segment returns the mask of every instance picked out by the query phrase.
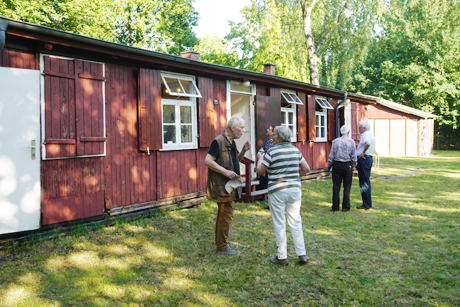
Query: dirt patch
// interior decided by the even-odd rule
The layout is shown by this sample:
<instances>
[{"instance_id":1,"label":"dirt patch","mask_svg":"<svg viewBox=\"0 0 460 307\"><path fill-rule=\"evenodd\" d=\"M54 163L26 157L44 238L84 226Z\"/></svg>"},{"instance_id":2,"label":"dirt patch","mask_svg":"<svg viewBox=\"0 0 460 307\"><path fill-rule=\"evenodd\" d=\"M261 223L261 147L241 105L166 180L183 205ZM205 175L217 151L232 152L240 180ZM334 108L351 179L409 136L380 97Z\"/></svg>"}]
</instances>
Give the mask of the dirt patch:
<instances>
[{"instance_id":1,"label":"dirt patch","mask_svg":"<svg viewBox=\"0 0 460 307\"><path fill-rule=\"evenodd\" d=\"M394 176L383 176L375 178L374 180L380 180L391 181L401 179L406 177L415 175L421 172L422 171L428 169L426 168L421 168L419 169L407 171L401 174Z\"/></svg>"}]
</instances>

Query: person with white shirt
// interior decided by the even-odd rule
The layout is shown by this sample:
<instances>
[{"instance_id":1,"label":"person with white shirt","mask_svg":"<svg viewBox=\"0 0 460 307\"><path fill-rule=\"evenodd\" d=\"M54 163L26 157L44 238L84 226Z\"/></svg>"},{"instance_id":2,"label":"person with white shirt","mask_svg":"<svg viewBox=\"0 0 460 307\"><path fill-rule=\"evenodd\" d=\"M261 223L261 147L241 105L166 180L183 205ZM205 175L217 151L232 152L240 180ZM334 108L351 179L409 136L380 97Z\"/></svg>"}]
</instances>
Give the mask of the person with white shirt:
<instances>
[{"instance_id":1,"label":"person with white shirt","mask_svg":"<svg viewBox=\"0 0 460 307\"><path fill-rule=\"evenodd\" d=\"M370 131L370 126L369 122L365 121L359 121L359 131L361 134L360 141L358 145L356 150L357 162L357 166L359 181L359 183L363 204L356 209L363 209L367 210L372 208L371 187L370 179L372 164L373 166L373 159L372 157L374 153L376 144L376 139Z\"/></svg>"}]
</instances>

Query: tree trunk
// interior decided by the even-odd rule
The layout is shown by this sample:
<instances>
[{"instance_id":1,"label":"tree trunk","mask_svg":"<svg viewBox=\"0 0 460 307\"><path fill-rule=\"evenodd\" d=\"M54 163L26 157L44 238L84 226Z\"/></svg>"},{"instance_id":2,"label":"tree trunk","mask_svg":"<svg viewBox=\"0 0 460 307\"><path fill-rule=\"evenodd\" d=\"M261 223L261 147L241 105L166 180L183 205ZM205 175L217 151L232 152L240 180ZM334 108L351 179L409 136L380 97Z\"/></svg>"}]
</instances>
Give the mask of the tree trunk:
<instances>
[{"instance_id":1,"label":"tree trunk","mask_svg":"<svg viewBox=\"0 0 460 307\"><path fill-rule=\"evenodd\" d=\"M319 77L317 59L318 58L314 40L312 33L311 24L311 12L317 1L318 0L299 0L302 10L303 16L304 32L306 40L306 44L309 58L310 84L319 85Z\"/></svg>"}]
</instances>

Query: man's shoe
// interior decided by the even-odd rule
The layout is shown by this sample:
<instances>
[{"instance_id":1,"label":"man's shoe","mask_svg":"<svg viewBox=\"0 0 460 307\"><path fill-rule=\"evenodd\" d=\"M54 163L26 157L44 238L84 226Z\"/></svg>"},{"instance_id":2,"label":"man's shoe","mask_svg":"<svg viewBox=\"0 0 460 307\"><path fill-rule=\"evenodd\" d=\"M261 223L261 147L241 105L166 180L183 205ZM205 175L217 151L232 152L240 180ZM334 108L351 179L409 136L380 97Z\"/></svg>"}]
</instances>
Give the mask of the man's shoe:
<instances>
[{"instance_id":1,"label":"man's shoe","mask_svg":"<svg viewBox=\"0 0 460 307\"><path fill-rule=\"evenodd\" d=\"M236 244L232 244L234 243L227 242L229 247L231 248L229 249L236 250L238 249L238 245Z\"/></svg>"},{"instance_id":2,"label":"man's shoe","mask_svg":"<svg viewBox=\"0 0 460 307\"><path fill-rule=\"evenodd\" d=\"M301 264L306 264L309 259L306 255L302 255L304 256L299 256L299 260L298 263Z\"/></svg>"},{"instance_id":3,"label":"man's shoe","mask_svg":"<svg viewBox=\"0 0 460 307\"><path fill-rule=\"evenodd\" d=\"M278 256L270 258L270 262L274 263L272 264L288 265L287 257L286 259L278 259Z\"/></svg>"},{"instance_id":4,"label":"man's shoe","mask_svg":"<svg viewBox=\"0 0 460 307\"><path fill-rule=\"evenodd\" d=\"M342 209L342 212L345 212L350 211L350 208L346 208Z\"/></svg>"},{"instance_id":5,"label":"man's shoe","mask_svg":"<svg viewBox=\"0 0 460 307\"><path fill-rule=\"evenodd\" d=\"M357 209L362 209L367 210L371 208L364 207L362 204L361 206L358 206Z\"/></svg>"},{"instance_id":6,"label":"man's shoe","mask_svg":"<svg viewBox=\"0 0 460 307\"><path fill-rule=\"evenodd\" d=\"M222 250L217 250L217 254L222 255L235 255L240 254L240 252L235 250L232 250L229 246L224 249Z\"/></svg>"}]
</instances>

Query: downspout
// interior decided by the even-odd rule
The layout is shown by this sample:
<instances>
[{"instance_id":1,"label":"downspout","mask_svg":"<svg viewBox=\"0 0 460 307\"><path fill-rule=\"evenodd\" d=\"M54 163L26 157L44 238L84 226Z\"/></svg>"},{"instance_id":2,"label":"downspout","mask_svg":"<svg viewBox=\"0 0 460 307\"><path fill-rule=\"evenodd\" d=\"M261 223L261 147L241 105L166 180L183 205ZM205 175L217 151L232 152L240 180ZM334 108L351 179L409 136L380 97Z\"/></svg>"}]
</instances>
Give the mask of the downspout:
<instances>
[{"instance_id":1,"label":"downspout","mask_svg":"<svg viewBox=\"0 0 460 307\"><path fill-rule=\"evenodd\" d=\"M8 22L5 20L0 20L0 52L1 52L5 44L5 37L6 37L5 33L8 26Z\"/></svg>"},{"instance_id":2,"label":"downspout","mask_svg":"<svg viewBox=\"0 0 460 307\"><path fill-rule=\"evenodd\" d=\"M347 98L348 92L345 92L344 98L343 99L336 107L335 111L336 129L336 138L339 138L340 136L340 123L339 106L340 106L347 101Z\"/></svg>"}]
</instances>

